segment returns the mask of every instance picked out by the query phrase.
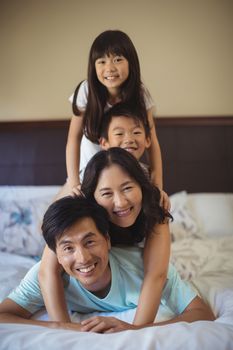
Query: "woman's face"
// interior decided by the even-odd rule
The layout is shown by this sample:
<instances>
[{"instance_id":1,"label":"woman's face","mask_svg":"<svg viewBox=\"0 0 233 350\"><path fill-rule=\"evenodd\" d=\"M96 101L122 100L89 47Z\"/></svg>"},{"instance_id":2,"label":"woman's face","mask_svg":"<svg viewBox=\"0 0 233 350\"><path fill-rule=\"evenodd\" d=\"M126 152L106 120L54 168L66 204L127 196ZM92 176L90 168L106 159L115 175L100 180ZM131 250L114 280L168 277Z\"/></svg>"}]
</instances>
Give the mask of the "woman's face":
<instances>
[{"instance_id":1,"label":"woman's face","mask_svg":"<svg viewBox=\"0 0 233 350\"><path fill-rule=\"evenodd\" d=\"M121 227L128 227L134 224L141 210L142 206L142 193L141 188L138 183L125 172L120 166L114 164L107 168L106 168L101 172L94 195L97 202L106 209L110 217L111 222Z\"/></svg>"}]
</instances>

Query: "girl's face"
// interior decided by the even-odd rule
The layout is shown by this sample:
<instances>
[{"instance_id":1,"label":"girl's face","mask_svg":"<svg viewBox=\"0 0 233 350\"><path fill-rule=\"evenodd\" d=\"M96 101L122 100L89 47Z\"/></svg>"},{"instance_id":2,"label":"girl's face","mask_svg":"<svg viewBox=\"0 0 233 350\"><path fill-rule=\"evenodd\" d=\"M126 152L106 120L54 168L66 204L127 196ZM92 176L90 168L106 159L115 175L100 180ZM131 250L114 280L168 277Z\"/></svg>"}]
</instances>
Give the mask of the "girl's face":
<instances>
[{"instance_id":1,"label":"girl's face","mask_svg":"<svg viewBox=\"0 0 233 350\"><path fill-rule=\"evenodd\" d=\"M100 175L96 189L94 193L94 196L97 202L106 209L110 217L111 222L121 227L128 227L134 224L141 210L142 206L142 193L141 188L138 183L125 172L120 166L114 164L109 167L104 169Z\"/></svg>"},{"instance_id":2,"label":"girl's face","mask_svg":"<svg viewBox=\"0 0 233 350\"><path fill-rule=\"evenodd\" d=\"M119 92L120 87L127 79L129 75L129 65L127 59L123 56L114 55L110 54L99 58L95 62L95 67L98 80L108 89L110 95L114 95Z\"/></svg>"}]
</instances>

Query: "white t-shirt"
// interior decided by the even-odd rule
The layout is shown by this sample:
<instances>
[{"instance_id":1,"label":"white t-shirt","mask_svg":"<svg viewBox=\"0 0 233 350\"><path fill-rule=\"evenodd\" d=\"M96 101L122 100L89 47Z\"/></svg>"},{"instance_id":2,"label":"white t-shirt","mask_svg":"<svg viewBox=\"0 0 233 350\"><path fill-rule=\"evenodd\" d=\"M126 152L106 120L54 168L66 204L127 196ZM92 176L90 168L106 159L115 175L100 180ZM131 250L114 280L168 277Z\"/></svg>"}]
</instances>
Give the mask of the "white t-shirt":
<instances>
[{"instance_id":1,"label":"white t-shirt","mask_svg":"<svg viewBox=\"0 0 233 350\"><path fill-rule=\"evenodd\" d=\"M92 157L96 153L101 150L100 146L94 143L87 139L85 135L83 135L80 148L80 179L82 182L83 174L84 170L88 162ZM85 110L87 104L88 90L88 84L87 80L86 80L81 83L78 93L76 103L77 107L81 110ZM144 90L144 96L146 108L148 110L154 107L154 102L149 92L145 86L143 86ZM72 104L74 94L72 94L69 99L69 100ZM106 110L112 107L110 104L107 104L105 110Z\"/></svg>"}]
</instances>

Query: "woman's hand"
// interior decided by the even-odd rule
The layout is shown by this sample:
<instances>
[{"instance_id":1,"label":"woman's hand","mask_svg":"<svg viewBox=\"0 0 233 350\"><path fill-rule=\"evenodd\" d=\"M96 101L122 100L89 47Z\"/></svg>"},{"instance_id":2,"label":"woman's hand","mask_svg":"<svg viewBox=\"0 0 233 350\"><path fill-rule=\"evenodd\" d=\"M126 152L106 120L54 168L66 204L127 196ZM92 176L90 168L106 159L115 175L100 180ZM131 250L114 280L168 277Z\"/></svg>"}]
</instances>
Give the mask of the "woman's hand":
<instances>
[{"instance_id":1,"label":"woman's hand","mask_svg":"<svg viewBox=\"0 0 233 350\"><path fill-rule=\"evenodd\" d=\"M140 328L142 327L135 326L133 325L112 317L95 316L81 322L82 328L81 326L81 331L87 331L99 333L111 333L118 332L126 330L135 330Z\"/></svg>"}]
</instances>

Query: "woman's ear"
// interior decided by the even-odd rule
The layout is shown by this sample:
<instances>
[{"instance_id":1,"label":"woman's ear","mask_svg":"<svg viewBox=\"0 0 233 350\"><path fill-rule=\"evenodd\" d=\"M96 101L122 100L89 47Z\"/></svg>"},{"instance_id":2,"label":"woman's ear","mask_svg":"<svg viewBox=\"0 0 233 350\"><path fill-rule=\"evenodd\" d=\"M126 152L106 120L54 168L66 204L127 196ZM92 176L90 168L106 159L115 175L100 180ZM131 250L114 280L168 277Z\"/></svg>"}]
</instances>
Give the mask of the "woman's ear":
<instances>
[{"instance_id":1,"label":"woman's ear","mask_svg":"<svg viewBox=\"0 0 233 350\"><path fill-rule=\"evenodd\" d=\"M110 147L109 143L107 139L103 137L100 137L99 140L99 142L101 149L106 150L108 150Z\"/></svg>"}]
</instances>

